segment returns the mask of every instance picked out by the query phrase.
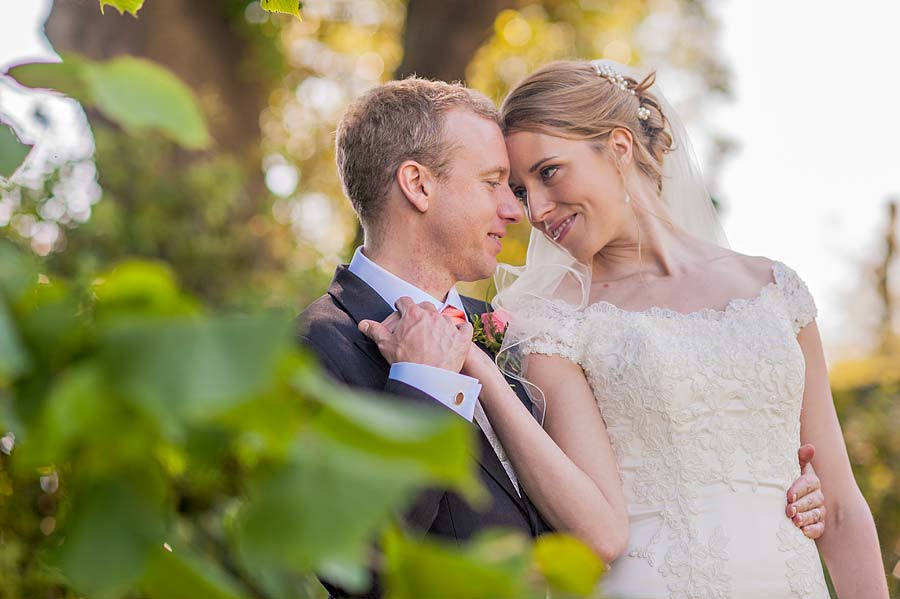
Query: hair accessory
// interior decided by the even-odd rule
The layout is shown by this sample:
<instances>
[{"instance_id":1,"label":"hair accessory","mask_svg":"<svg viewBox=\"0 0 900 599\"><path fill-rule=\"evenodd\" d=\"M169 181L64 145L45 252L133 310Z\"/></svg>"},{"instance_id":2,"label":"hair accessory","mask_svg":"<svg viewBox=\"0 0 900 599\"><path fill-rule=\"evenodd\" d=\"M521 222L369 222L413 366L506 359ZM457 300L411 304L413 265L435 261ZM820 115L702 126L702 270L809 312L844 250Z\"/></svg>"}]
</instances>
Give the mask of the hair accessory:
<instances>
[{"instance_id":1,"label":"hair accessory","mask_svg":"<svg viewBox=\"0 0 900 599\"><path fill-rule=\"evenodd\" d=\"M648 120L651 114L649 109L644 106L638 107L637 115L639 120L644 121Z\"/></svg>"},{"instance_id":2,"label":"hair accessory","mask_svg":"<svg viewBox=\"0 0 900 599\"><path fill-rule=\"evenodd\" d=\"M594 63L595 70L598 75L607 79L613 84L622 90L629 92L633 95L636 95L634 89L630 89L624 77L609 66L605 64L600 64Z\"/></svg>"}]
</instances>

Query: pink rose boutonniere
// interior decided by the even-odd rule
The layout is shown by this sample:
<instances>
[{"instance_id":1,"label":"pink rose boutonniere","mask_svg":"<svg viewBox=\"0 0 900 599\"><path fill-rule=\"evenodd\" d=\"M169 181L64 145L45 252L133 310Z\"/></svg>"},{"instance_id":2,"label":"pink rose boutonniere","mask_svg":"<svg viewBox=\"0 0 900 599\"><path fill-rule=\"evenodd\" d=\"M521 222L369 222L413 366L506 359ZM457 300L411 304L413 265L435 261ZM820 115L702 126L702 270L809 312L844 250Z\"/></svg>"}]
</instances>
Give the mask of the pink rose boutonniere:
<instances>
[{"instance_id":1,"label":"pink rose boutonniere","mask_svg":"<svg viewBox=\"0 0 900 599\"><path fill-rule=\"evenodd\" d=\"M507 329L510 317L509 313L499 308L498 310L490 311L477 315L471 315L474 330L473 335L473 341L479 342L496 354L502 346L503 339Z\"/></svg>"}]
</instances>

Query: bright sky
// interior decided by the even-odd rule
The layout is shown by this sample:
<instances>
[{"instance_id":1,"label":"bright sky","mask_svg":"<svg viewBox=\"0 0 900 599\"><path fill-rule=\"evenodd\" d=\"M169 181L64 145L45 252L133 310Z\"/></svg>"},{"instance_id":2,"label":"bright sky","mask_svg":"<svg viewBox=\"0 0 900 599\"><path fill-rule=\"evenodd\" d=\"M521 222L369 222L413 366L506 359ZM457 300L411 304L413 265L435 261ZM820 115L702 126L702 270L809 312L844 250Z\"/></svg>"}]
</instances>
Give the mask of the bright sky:
<instances>
[{"instance_id":1,"label":"bright sky","mask_svg":"<svg viewBox=\"0 0 900 599\"><path fill-rule=\"evenodd\" d=\"M0 11L0 70L5 70L12 64L25 61L29 58L40 58L47 59L55 55L39 30L50 8L50 0L35 0L31 2L12 2L6 0Z\"/></svg>"},{"instance_id":2,"label":"bright sky","mask_svg":"<svg viewBox=\"0 0 900 599\"><path fill-rule=\"evenodd\" d=\"M900 38L895 29L900 21L900 3L877 0L858 0L851 4L807 0L724 0L710 3L721 20L720 46L731 72L735 102L716 111L713 120L719 129L739 141L742 148L727 161L719 183L727 205L725 226L734 250L771 257L794 267L807 282L820 308L819 322L830 356L839 355L844 347L860 341L865 318L873 314L866 303L852 299L864 276L860 263L875 259L884 232L887 197L900 195L900 167L898 163L900 80L896 75ZM49 9L49 0L6 4L0 11L0 70L26 58L51 58L53 54L37 27ZM25 107L26 100L0 86L0 109L17 116Z\"/></svg>"},{"instance_id":3,"label":"bright sky","mask_svg":"<svg viewBox=\"0 0 900 599\"><path fill-rule=\"evenodd\" d=\"M864 275L860 262L875 259L886 230L887 196L900 197L900 121L895 112L900 103L900 77L896 77L900 48L900 3L871 0L844 3L807 0L729 0L718 5L721 22L720 43L733 76L734 102L715 121L740 142L742 149L728 161L721 178L722 192L728 203L725 226L734 250L771 257L792 266L806 281L818 303L820 328L831 357L842 353L836 349L857 341L867 310L852 297Z\"/></svg>"}]
</instances>

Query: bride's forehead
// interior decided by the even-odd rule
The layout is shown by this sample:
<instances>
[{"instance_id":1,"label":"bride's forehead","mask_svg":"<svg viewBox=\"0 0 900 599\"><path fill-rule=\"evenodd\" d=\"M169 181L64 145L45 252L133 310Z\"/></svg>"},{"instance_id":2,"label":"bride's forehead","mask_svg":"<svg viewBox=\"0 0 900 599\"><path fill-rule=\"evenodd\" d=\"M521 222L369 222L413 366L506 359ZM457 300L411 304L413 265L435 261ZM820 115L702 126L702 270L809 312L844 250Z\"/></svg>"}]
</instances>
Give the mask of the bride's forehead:
<instances>
[{"instance_id":1,"label":"bride's forehead","mask_svg":"<svg viewBox=\"0 0 900 599\"><path fill-rule=\"evenodd\" d=\"M542 152L550 150L555 150L572 143L572 141L564 138L551 135L546 133L527 131L518 131L506 135L506 145L511 155L514 153L529 154Z\"/></svg>"}]
</instances>

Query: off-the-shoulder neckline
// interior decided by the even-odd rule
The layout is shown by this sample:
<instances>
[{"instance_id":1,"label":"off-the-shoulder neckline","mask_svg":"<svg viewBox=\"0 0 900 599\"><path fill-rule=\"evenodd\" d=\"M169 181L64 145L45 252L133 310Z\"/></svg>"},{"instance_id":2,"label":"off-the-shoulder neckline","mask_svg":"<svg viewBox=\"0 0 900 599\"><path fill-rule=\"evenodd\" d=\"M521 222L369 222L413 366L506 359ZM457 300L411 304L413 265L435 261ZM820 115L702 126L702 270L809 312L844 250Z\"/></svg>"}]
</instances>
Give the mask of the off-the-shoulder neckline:
<instances>
[{"instance_id":1,"label":"off-the-shoulder neckline","mask_svg":"<svg viewBox=\"0 0 900 599\"><path fill-rule=\"evenodd\" d=\"M779 287L782 277L780 272L787 267L779 261L773 261L771 268L773 273L773 280L761 287L757 294L749 298L734 298L728 301L724 308L703 308L689 312L681 312L671 308L654 306L638 311L624 309L604 300L598 300L590 304L582 310L586 314L593 312L610 312L622 315L637 316L648 316L664 318L703 319L709 319L718 320L758 304L772 291Z\"/></svg>"}]
</instances>

